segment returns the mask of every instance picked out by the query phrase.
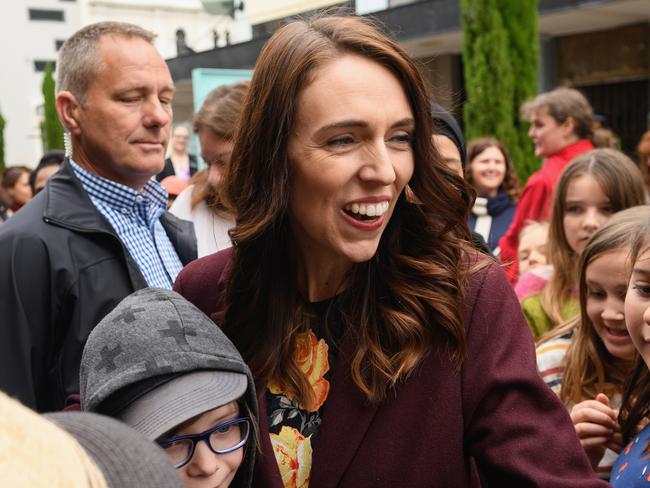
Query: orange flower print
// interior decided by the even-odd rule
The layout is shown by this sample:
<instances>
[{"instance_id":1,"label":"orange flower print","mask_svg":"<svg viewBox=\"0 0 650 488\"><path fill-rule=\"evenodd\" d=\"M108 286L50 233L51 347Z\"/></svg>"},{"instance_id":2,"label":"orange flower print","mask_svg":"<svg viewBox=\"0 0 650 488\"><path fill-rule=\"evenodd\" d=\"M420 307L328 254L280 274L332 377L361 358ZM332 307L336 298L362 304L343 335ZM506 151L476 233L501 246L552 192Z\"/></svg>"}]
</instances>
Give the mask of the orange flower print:
<instances>
[{"instance_id":1,"label":"orange flower print","mask_svg":"<svg viewBox=\"0 0 650 488\"><path fill-rule=\"evenodd\" d=\"M311 442L310 438L305 438L299 431L294 428L283 426L279 434L270 434L273 450L285 488L308 488L311 470L312 454Z\"/></svg>"},{"instance_id":2,"label":"orange flower print","mask_svg":"<svg viewBox=\"0 0 650 488\"><path fill-rule=\"evenodd\" d=\"M296 364L305 375L313 389L314 395L314 400L308 405L300 406L310 412L315 412L320 408L328 396L330 384L323 376L329 371L328 350L328 345L323 339L319 340L311 330L298 335L293 357ZM273 380L271 380L268 385L270 392L276 395L283 394L290 400L294 399L283 390L280 384Z\"/></svg>"}]
</instances>

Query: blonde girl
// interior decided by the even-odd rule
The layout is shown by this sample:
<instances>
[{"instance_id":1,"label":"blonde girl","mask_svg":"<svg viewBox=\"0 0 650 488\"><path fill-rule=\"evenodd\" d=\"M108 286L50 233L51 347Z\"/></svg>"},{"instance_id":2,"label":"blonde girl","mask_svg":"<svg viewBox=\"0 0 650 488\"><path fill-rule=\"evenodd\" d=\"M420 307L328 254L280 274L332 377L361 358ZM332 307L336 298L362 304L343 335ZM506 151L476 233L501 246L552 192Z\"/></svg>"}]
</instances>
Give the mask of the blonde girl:
<instances>
[{"instance_id":1,"label":"blonde girl","mask_svg":"<svg viewBox=\"0 0 650 488\"><path fill-rule=\"evenodd\" d=\"M623 397L623 404L620 411L619 420L621 427L623 440L628 443L613 467L611 481L613 488L623 488L647 485L650 471L648 453L650 446L650 428L648 421L650 414L650 244L650 211L632 243L628 268L631 272L625 302L626 325L632 341L638 352L638 358Z\"/></svg>"},{"instance_id":2,"label":"blonde girl","mask_svg":"<svg viewBox=\"0 0 650 488\"><path fill-rule=\"evenodd\" d=\"M616 212L633 206L646 204L646 191L638 167L623 153L610 149L596 149L574 159L564 171L559 179L553 204L547 249L549 262L554 266L554 273L542 292L531 295L522 301L522 309L536 339L556 326L576 316L579 312L577 298L578 261L583 248L594 232Z\"/></svg>"},{"instance_id":3,"label":"blonde girl","mask_svg":"<svg viewBox=\"0 0 650 488\"><path fill-rule=\"evenodd\" d=\"M636 352L625 326L624 301L627 288L626 264L630 243L648 216L650 207L638 206L617 213L595 233L582 252L579 268L579 290L580 316L545 335L537 349L538 370L544 381L553 389L570 411L576 432L596 472L606 480L622 443L616 418L625 379L631 371Z\"/></svg>"}]
</instances>

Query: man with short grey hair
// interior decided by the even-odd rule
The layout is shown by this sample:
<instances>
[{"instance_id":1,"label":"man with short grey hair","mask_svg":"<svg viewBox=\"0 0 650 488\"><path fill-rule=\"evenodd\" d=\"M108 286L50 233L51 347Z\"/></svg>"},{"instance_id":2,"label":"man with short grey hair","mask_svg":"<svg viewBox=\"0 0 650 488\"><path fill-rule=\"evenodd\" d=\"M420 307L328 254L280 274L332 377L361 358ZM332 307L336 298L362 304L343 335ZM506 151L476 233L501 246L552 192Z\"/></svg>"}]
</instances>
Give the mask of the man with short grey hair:
<instances>
[{"instance_id":1,"label":"man with short grey hair","mask_svg":"<svg viewBox=\"0 0 650 488\"><path fill-rule=\"evenodd\" d=\"M59 53L56 106L71 143L69 155L59 172L50 178L44 190L0 229L0 388L38 411L48 411L76 405L79 390L78 375L82 349L92 328L126 296L135 290L149 286L170 288L182 266L196 257L196 243L192 225L165 213L167 196L163 188L150 178L162 170L171 124L174 87L167 65L153 46L154 34L134 25L112 22L102 22L82 28L65 42Z\"/></svg>"}]
</instances>

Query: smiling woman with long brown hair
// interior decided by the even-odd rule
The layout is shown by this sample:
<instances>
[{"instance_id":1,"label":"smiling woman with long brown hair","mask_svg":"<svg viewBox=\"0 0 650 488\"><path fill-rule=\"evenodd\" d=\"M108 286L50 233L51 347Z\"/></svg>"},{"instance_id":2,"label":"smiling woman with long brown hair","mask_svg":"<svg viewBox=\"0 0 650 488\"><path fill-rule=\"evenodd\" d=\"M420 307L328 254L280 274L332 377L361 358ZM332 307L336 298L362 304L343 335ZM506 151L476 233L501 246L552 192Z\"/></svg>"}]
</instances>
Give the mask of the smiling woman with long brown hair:
<instances>
[{"instance_id":1,"label":"smiling woman with long brown hair","mask_svg":"<svg viewBox=\"0 0 650 488\"><path fill-rule=\"evenodd\" d=\"M237 215L232 249L195 261L182 272L174 288L214 318L242 353L259 385L261 448L254 484L261 487L480 486L480 475L493 487L505 484L556 486L599 486L577 441L567 413L536 373L533 344L515 297L498 265L472 250L466 220L472 200L463 179L449 170L431 143L430 104L423 75L402 48L366 20L355 17L323 17L291 23L276 32L260 55L243 109L231 162L225 177L225 195ZM555 446L542 457L540 446Z\"/></svg>"}]
</instances>

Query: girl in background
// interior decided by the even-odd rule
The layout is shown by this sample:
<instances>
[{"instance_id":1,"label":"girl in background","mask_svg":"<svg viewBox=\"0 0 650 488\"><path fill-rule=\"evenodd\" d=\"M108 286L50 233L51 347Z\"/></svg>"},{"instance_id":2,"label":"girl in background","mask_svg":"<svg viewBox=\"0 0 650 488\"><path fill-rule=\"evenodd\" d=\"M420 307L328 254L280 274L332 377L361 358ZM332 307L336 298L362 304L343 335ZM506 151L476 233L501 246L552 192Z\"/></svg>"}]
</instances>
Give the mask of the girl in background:
<instances>
[{"instance_id":1,"label":"girl in background","mask_svg":"<svg viewBox=\"0 0 650 488\"><path fill-rule=\"evenodd\" d=\"M477 196L469 218L470 228L481 235L487 243L491 252L498 258L499 252L498 243L511 224L514 215L519 194L519 184L511 161L504 145L495 138L480 138L469 143L467 154L468 163L465 169L465 177L468 183L476 190Z\"/></svg>"},{"instance_id":2,"label":"girl in background","mask_svg":"<svg viewBox=\"0 0 650 488\"><path fill-rule=\"evenodd\" d=\"M198 135L201 148L201 155L207 166L206 170L196 174L192 180L193 184L179 194L169 211L177 217L194 222L197 239L198 258L232 246L228 232L235 224L234 216L227 210L220 195L219 188L224 167L229 163L233 147L233 137L236 124L248 86L248 81L241 81L232 84L220 86L209 93L194 120L194 130Z\"/></svg>"},{"instance_id":3,"label":"girl in background","mask_svg":"<svg viewBox=\"0 0 650 488\"><path fill-rule=\"evenodd\" d=\"M631 371L636 352L625 327L624 302L627 285L626 262L631 241L647 218L650 209L646 206L639 206L622 211L615 215L596 232L586 246L581 256L579 278L580 316L545 335L537 349L538 370L546 383L560 398L570 411L577 434L596 472L604 479L608 479L612 466L621 448L620 430L616 420L617 410L620 406L624 381Z\"/></svg>"},{"instance_id":4,"label":"girl in background","mask_svg":"<svg viewBox=\"0 0 650 488\"><path fill-rule=\"evenodd\" d=\"M554 272L543 290L522 300L522 309L536 339L556 326L578 315L577 286L579 257L587 242L594 232L616 212L633 206L646 204L646 191L638 168L629 158L619 151L608 149L598 149L580 156L569 164L559 179L554 200L547 247L548 259L554 267Z\"/></svg>"},{"instance_id":5,"label":"girl in background","mask_svg":"<svg viewBox=\"0 0 650 488\"><path fill-rule=\"evenodd\" d=\"M626 325L632 341L639 354L635 367L624 394L619 419L621 426L623 441L629 442L613 467L611 481L613 487L620 488L647 486L650 473L648 453L650 445L650 427L647 422L650 412L650 347L649 343L650 331L650 216L647 216L632 244L628 268L631 272L625 302Z\"/></svg>"},{"instance_id":6,"label":"girl in background","mask_svg":"<svg viewBox=\"0 0 650 488\"><path fill-rule=\"evenodd\" d=\"M520 275L514 287L517 298L521 301L530 295L540 292L546 285L553 271L553 266L548 264L547 251L546 252L549 226L548 222L537 222L533 221L526 225L522 230L519 237L518 257L519 261L519 269Z\"/></svg>"}]
</instances>

